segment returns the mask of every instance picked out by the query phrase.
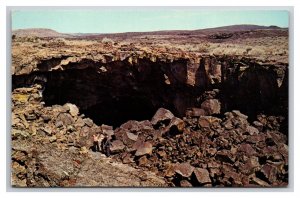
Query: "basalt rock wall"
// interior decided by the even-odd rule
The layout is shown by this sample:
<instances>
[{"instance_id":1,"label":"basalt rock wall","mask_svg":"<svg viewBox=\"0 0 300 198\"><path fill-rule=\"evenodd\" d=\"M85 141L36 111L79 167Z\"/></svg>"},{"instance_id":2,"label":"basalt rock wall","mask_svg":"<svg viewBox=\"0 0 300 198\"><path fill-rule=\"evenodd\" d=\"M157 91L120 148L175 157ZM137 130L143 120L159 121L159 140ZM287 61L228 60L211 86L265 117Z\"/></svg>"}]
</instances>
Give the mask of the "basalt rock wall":
<instances>
[{"instance_id":1,"label":"basalt rock wall","mask_svg":"<svg viewBox=\"0 0 300 198\"><path fill-rule=\"evenodd\" d=\"M255 119L256 115L260 113L282 115L287 116L287 91L287 65L265 64L244 58L221 56L207 56L191 59L187 58L167 59L156 57L139 57L131 56L118 58L106 55L102 60L65 56L61 56L39 61L36 65L26 72L16 72L13 76L13 88L30 86L35 83L40 83L42 87L41 94L46 105L63 104L70 102L76 104L80 110L99 124L104 123L117 126L131 119L142 120L150 118L159 107L170 109L176 116L183 117L187 109L195 107L201 107L201 103L208 98L216 98L221 101L222 112L238 109L248 115L250 119ZM212 96L206 93L214 90L219 90Z\"/></svg>"}]
</instances>

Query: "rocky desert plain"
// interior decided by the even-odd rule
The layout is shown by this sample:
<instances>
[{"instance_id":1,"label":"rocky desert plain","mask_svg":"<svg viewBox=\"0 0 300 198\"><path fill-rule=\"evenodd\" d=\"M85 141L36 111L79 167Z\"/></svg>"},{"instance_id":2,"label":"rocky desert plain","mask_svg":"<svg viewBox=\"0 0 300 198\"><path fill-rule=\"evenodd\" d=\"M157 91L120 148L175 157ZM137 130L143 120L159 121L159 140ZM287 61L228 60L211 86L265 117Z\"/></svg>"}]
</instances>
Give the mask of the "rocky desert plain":
<instances>
[{"instance_id":1,"label":"rocky desert plain","mask_svg":"<svg viewBox=\"0 0 300 198\"><path fill-rule=\"evenodd\" d=\"M65 34L46 29L26 29L12 31L12 60L11 71L12 81L11 104L11 186L16 187L286 187L288 183L288 70L289 63L288 29L274 26L237 25L224 27L189 31L181 30L175 31L135 32L112 34ZM111 144L97 153L93 148L93 135L99 133L111 139Z\"/></svg>"}]
</instances>

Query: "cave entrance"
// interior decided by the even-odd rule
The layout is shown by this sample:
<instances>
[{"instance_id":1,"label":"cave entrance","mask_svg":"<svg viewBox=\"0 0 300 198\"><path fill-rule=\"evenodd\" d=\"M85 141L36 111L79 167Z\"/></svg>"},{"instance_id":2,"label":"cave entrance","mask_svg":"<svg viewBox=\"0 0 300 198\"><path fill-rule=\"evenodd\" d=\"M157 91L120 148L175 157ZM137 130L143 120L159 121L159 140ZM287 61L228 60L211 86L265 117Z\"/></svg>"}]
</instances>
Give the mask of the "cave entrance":
<instances>
[{"instance_id":1,"label":"cave entrance","mask_svg":"<svg viewBox=\"0 0 300 198\"><path fill-rule=\"evenodd\" d=\"M105 124L113 126L114 128L118 127L129 120L135 120L139 121L144 120L150 120L158 108L162 107L167 108L172 111L176 111L172 103L170 88L166 86L163 80L163 73L157 73L150 74L148 78L142 81L137 78L139 77L124 76L124 73L99 74L94 68L85 68L87 69L75 70L53 71L45 73L33 74L36 76L43 76L48 80L43 83L44 88L43 95L43 100L46 106L57 105L63 105L66 103L72 103L79 107L80 113L85 114L85 117L89 117L98 125Z\"/></svg>"},{"instance_id":2,"label":"cave entrance","mask_svg":"<svg viewBox=\"0 0 300 198\"><path fill-rule=\"evenodd\" d=\"M151 119L155 113L156 109L151 102L146 96L138 95L133 96L123 96L115 98L109 98L84 110L81 111L81 113L84 113L86 117L92 118L94 122L99 125L104 124L110 125L114 127L117 127L129 120L138 120L138 121Z\"/></svg>"}]
</instances>

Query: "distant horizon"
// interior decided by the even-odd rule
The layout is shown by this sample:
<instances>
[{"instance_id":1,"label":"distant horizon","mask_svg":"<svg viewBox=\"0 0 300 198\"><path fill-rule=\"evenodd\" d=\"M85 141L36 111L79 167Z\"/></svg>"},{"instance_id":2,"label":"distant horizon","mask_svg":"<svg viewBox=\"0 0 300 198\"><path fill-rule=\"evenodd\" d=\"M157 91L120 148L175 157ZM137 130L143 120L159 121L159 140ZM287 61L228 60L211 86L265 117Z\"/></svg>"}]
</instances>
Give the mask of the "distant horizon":
<instances>
[{"instance_id":1,"label":"distant horizon","mask_svg":"<svg viewBox=\"0 0 300 198\"><path fill-rule=\"evenodd\" d=\"M281 27L274 25L265 26L261 25L249 24L236 24L234 25L222 26L206 28L196 29L186 30L188 29L182 29L172 30L166 29L150 31L144 31L126 32L121 32L113 33L107 32L109 33L91 32L73 32L67 33L63 32L59 32L55 30L48 28L30 28L16 29L12 29L12 31L37 29L42 30L50 30L54 31L58 33L65 34L114 34L131 33L139 33L156 32L173 31L191 31L204 30L218 28L222 28L234 26L254 26L269 27L273 26L277 27L281 29L287 29L290 27Z\"/></svg>"},{"instance_id":2,"label":"distant horizon","mask_svg":"<svg viewBox=\"0 0 300 198\"><path fill-rule=\"evenodd\" d=\"M239 25L275 26L282 28L289 28L289 12L281 10L212 10L177 8L172 8L138 9L123 7L125 8L104 8L97 10L18 10L12 11L12 30L27 29L50 29L60 33L69 34L108 34L132 32L178 31L183 30L188 31Z\"/></svg>"}]
</instances>

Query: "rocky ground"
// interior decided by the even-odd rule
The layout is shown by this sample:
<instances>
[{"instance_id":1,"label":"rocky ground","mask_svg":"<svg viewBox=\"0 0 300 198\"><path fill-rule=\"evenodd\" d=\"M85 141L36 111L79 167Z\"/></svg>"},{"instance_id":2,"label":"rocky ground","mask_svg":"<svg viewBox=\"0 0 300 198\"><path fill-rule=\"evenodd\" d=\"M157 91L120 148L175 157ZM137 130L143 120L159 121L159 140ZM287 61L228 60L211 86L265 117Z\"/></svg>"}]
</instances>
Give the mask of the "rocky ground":
<instances>
[{"instance_id":1,"label":"rocky ground","mask_svg":"<svg viewBox=\"0 0 300 198\"><path fill-rule=\"evenodd\" d=\"M50 107L45 107L41 101L37 87L30 88L25 88L15 89L12 95L13 104L12 111L12 185L19 187L53 187L57 186L64 187L111 186L153 186L166 186L166 182L160 177L148 171L143 171L136 169L124 164L115 162L100 153L93 152L89 149L92 145L92 135L103 130L100 127L94 124L92 120L79 115L78 109L75 105L69 104L62 106L58 105Z\"/></svg>"},{"instance_id":2,"label":"rocky ground","mask_svg":"<svg viewBox=\"0 0 300 198\"><path fill-rule=\"evenodd\" d=\"M128 121L115 130L106 125L98 126L90 119L78 114L78 109L75 105L68 103L63 106L57 105L50 107L45 107L39 94L38 85L31 88L23 88L15 89L12 96L13 101L12 114L12 185L17 186L45 187L52 186L181 186L187 187L192 186L286 186L288 181L288 154L287 137L279 132L279 117L261 115L251 125L247 120L247 116L238 111L226 112L224 119L205 115L205 112L216 113L220 112L220 105L213 99L209 99L203 103L204 110L195 108L190 111L188 116L183 119L177 118L168 110L160 108L153 117L151 121ZM112 160L104 155L92 151L92 136L95 132L116 136L108 149L112 155Z\"/></svg>"},{"instance_id":3,"label":"rocky ground","mask_svg":"<svg viewBox=\"0 0 300 198\"><path fill-rule=\"evenodd\" d=\"M215 187L231 186L246 187L282 187L288 185L288 36L287 29L269 28L247 29L243 26L230 31L221 29L185 32L128 33L115 35L70 37L66 35L62 38L13 36L12 45L12 123L11 127L12 147L12 185L18 187L41 187L58 186L62 187L111 186L175 186L188 187L192 186ZM111 146L101 153L92 151L92 135L97 133L112 137ZM108 151L112 155L104 156Z\"/></svg>"}]
</instances>

